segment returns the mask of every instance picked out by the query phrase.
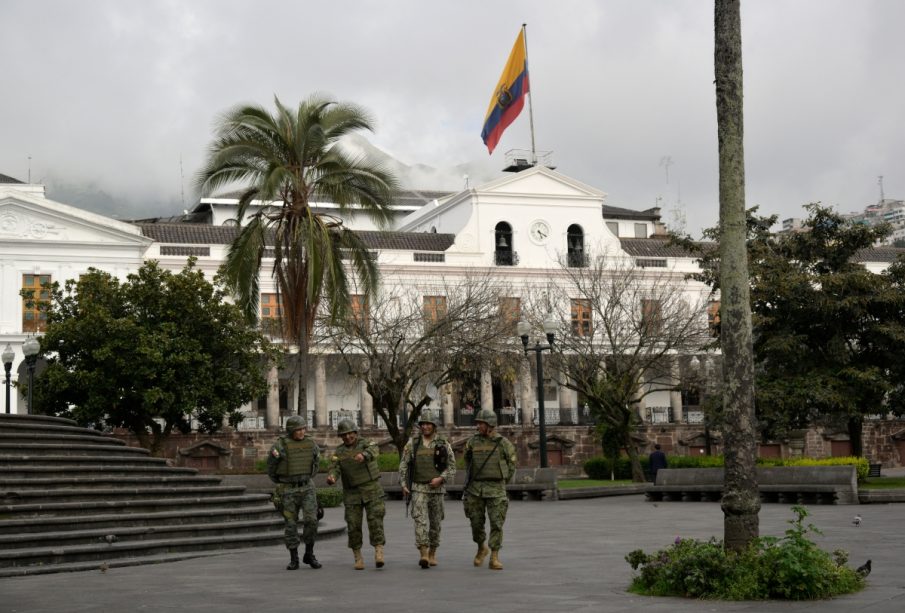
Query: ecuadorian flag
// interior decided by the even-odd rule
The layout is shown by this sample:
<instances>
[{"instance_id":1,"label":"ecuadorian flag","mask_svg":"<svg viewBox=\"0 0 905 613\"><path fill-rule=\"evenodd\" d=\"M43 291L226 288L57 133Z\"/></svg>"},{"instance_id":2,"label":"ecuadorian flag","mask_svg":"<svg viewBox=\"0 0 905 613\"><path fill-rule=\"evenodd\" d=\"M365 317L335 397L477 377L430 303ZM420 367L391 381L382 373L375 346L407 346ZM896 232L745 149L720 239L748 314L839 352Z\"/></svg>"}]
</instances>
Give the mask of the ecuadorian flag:
<instances>
[{"instance_id":1,"label":"ecuadorian flag","mask_svg":"<svg viewBox=\"0 0 905 613\"><path fill-rule=\"evenodd\" d=\"M492 96L485 118L482 134L482 138L491 155L504 131L518 116L524 105L524 97L529 91L529 81L524 39L524 30L520 30L505 67Z\"/></svg>"}]
</instances>

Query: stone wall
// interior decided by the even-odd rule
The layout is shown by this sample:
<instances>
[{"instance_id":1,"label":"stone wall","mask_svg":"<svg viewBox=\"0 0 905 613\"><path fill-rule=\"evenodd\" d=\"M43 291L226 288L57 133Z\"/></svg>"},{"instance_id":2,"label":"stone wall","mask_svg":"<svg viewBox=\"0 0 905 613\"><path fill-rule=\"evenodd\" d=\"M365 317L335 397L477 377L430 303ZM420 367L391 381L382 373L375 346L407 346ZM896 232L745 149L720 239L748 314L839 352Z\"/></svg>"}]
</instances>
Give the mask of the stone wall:
<instances>
[{"instance_id":1,"label":"stone wall","mask_svg":"<svg viewBox=\"0 0 905 613\"><path fill-rule=\"evenodd\" d=\"M277 434L271 431L227 431L211 435L196 433L171 435L166 441L161 455L169 459L174 466L195 466L205 472L238 473L254 472L256 462L264 459ZM720 432L705 432L701 426L681 424L657 424L638 431L634 434L646 455L657 442L668 456L702 454L709 437L712 454L722 453ZM546 430L549 463L562 474L579 474L584 460L602 453L591 426L548 426ZM899 449L905 447L898 439L905 437L905 420L867 421L864 427L864 453L869 460L889 468L901 466L903 462ZM799 455L818 458L832 456L834 443L845 442L846 434L821 428L801 432L801 437L771 442L771 451L784 458ZM539 466L538 429L532 426L501 426L497 430L515 443L518 453L520 466ZM458 452L475 430L470 427L445 427L440 429ZM383 429L362 429L361 435L375 441L385 453L396 449ZM341 443L334 431L326 432L308 431L323 448L331 449ZM118 431L113 434L131 445L138 445L137 439L129 433Z\"/></svg>"}]
</instances>

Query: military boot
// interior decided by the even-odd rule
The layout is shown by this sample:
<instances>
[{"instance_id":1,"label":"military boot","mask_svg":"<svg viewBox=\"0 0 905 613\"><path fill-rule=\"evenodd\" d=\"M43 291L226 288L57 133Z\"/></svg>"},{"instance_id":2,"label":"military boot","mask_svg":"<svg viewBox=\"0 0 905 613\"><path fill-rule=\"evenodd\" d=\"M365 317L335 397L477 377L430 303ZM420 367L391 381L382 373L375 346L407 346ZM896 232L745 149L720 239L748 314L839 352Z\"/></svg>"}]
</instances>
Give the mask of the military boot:
<instances>
[{"instance_id":1,"label":"military boot","mask_svg":"<svg viewBox=\"0 0 905 613\"><path fill-rule=\"evenodd\" d=\"M437 566L437 561L436 557L437 547L430 547L429 552L429 566Z\"/></svg>"},{"instance_id":2,"label":"military boot","mask_svg":"<svg viewBox=\"0 0 905 613\"><path fill-rule=\"evenodd\" d=\"M421 568L425 569L429 568L429 561L428 546L419 546L419 550L420 554L419 564Z\"/></svg>"},{"instance_id":3,"label":"military boot","mask_svg":"<svg viewBox=\"0 0 905 613\"><path fill-rule=\"evenodd\" d=\"M313 548L313 544L306 544L305 551L302 561L309 566L314 569L319 569L322 565L318 561L314 555Z\"/></svg>"},{"instance_id":4,"label":"military boot","mask_svg":"<svg viewBox=\"0 0 905 613\"><path fill-rule=\"evenodd\" d=\"M375 545L375 563L377 568L381 568L385 565L383 550L383 545Z\"/></svg>"},{"instance_id":5,"label":"military boot","mask_svg":"<svg viewBox=\"0 0 905 613\"><path fill-rule=\"evenodd\" d=\"M285 569L289 570L298 570L299 566L298 548L292 548L289 550L290 554L290 562Z\"/></svg>"},{"instance_id":6,"label":"military boot","mask_svg":"<svg viewBox=\"0 0 905 613\"><path fill-rule=\"evenodd\" d=\"M490 552L490 550L484 543L480 543L478 547L477 553L475 557L473 562L475 567L481 567L485 559Z\"/></svg>"},{"instance_id":7,"label":"military boot","mask_svg":"<svg viewBox=\"0 0 905 613\"><path fill-rule=\"evenodd\" d=\"M493 570L502 570L503 566L499 558L499 554L498 550L493 550L491 554L489 565L489 568Z\"/></svg>"},{"instance_id":8,"label":"military boot","mask_svg":"<svg viewBox=\"0 0 905 613\"><path fill-rule=\"evenodd\" d=\"M354 549L353 551L354 561L355 559L354 568L357 570L364 570L365 566L360 549Z\"/></svg>"}]
</instances>

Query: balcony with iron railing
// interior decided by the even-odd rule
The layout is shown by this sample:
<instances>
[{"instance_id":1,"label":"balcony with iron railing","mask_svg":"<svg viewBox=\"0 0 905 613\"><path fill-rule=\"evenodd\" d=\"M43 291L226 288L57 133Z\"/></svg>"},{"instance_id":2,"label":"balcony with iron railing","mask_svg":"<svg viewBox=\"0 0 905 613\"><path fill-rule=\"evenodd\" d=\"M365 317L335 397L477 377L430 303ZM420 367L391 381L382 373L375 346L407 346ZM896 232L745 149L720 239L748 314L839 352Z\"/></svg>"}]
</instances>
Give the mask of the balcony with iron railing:
<instances>
[{"instance_id":1,"label":"balcony with iron railing","mask_svg":"<svg viewBox=\"0 0 905 613\"><path fill-rule=\"evenodd\" d=\"M589 257L584 251L570 251L567 255L567 263L569 268L587 268L589 265Z\"/></svg>"},{"instance_id":2,"label":"balcony with iron railing","mask_svg":"<svg viewBox=\"0 0 905 613\"><path fill-rule=\"evenodd\" d=\"M516 266L519 262L519 257L517 252L508 250L497 250L494 254L494 263L498 266Z\"/></svg>"}]
</instances>

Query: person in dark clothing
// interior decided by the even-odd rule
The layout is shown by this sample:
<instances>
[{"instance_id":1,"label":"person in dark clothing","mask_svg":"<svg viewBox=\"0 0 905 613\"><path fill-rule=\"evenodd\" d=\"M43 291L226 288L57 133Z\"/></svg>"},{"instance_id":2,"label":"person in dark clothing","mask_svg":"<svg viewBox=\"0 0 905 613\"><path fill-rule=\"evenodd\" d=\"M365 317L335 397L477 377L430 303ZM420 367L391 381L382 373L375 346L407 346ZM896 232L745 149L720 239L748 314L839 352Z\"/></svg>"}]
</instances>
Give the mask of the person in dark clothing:
<instances>
[{"instance_id":1,"label":"person in dark clothing","mask_svg":"<svg viewBox=\"0 0 905 613\"><path fill-rule=\"evenodd\" d=\"M652 477L652 481L656 484L656 479L657 473L660 469L669 467L666 455L661 449L661 445L655 443L654 450L649 457L649 469Z\"/></svg>"}]
</instances>

